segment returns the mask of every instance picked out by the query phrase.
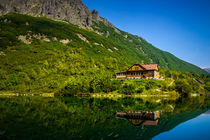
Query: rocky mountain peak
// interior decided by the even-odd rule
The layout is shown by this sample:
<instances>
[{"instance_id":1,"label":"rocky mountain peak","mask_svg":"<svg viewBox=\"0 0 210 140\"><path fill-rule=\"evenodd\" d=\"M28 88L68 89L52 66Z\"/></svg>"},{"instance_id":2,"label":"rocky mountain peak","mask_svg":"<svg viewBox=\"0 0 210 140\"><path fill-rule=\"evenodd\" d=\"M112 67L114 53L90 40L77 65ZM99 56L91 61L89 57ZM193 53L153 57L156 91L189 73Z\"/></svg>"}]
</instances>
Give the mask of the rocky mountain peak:
<instances>
[{"instance_id":1,"label":"rocky mountain peak","mask_svg":"<svg viewBox=\"0 0 210 140\"><path fill-rule=\"evenodd\" d=\"M93 18L97 20L98 22L100 19L99 12L94 9L93 11L92 9L92 12Z\"/></svg>"},{"instance_id":2,"label":"rocky mountain peak","mask_svg":"<svg viewBox=\"0 0 210 140\"><path fill-rule=\"evenodd\" d=\"M98 22L101 21L105 22L105 24L109 26L109 25L113 26L112 24L100 17L99 12L95 10L90 11L84 4L81 0L0 0L0 15L4 15L10 13L14 13L25 14L38 17L45 17L57 20L67 21L67 22L81 26L88 27L90 27L94 21Z\"/></svg>"}]
</instances>

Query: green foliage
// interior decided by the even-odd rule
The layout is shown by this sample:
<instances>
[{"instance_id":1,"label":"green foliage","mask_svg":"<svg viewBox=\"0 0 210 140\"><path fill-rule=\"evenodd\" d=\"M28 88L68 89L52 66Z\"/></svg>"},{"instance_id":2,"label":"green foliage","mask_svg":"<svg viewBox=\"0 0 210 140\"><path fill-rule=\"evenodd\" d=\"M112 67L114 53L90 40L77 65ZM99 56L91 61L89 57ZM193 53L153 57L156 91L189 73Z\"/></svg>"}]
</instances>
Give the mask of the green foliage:
<instances>
[{"instance_id":1,"label":"green foliage","mask_svg":"<svg viewBox=\"0 0 210 140\"><path fill-rule=\"evenodd\" d=\"M18 80L16 75L15 74L11 74L7 76L6 83L7 86L16 86L18 84Z\"/></svg>"},{"instance_id":2,"label":"green foliage","mask_svg":"<svg viewBox=\"0 0 210 140\"><path fill-rule=\"evenodd\" d=\"M192 89L190 85L185 81L187 80L178 80L176 81L175 82L175 90L183 96L189 96L190 92L191 94Z\"/></svg>"},{"instance_id":3,"label":"green foliage","mask_svg":"<svg viewBox=\"0 0 210 140\"><path fill-rule=\"evenodd\" d=\"M71 95L75 95L80 93L84 93L88 92L88 88L89 88L87 81L86 82L85 77L74 77L72 76L66 81L65 86L61 91L60 90L58 94Z\"/></svg>"},{"instance_id":4,"label":"green foliage","mask_svg":"<svg viewBox=\"0 0 210 140\"><path fill-rule=\"evenodd\" d=\"M141 93L145 91L145 87L143 86L138 86L137 91L135 92L140 93Z\"/></svg>"},{"instance_id":5,"label":"green foliage","mask_svg":"<svg viewBox=\"0 0 210 140\"><path fill-rule=\"evenodd\" d=\"M107 92L108 89L105 89L110 86L110 78L107 78L100 75L95 75L93 79L91 80L90 85L90 92L93 93L97 93L105 91Z\"/></svg>"},{"instance_id":6,"label":"green foliage","mask_svg":"<svg viewBox=\"0 0 210 140\"><path fill-rule=\"evenodd\" d=\"M171 77L175 79L182 78L188 79L189 77L193 77L192 74L184 73L185 77L181 76L179 72L169 70L168 68L176 70L205 73L198 68L180 60L172 55L162 51L154 47L143 39L141 38L122 31L119 33L115 32L113 28L104 25L102 22L94 24L92 28L104 34L105 35L99 35L93 31L86 29L79 28L78 26L61 22L54 21L46 18L37 18L25 15L13 14L10 14L0 17L0 26L1 24L0 39L0 90L7 90L21 92L34 92L38 93L47 92L60 92L60 94L66 93L74 94L86 92L88 93L122 91L122 88L128 89L131 87L121 87L127 81L113 80L115 72L125 70L133 64L136 63L150 63L150 59L145 56L144 52L157 63L161 66L163 76L167 77ZM144 92L143 89L148 90L157 89L161 87L161 82L147 80L149 81L133 82L133 87L135 87L135 91L132 90L129 94L133 92ZM31 44L25 44L17 38L21 35L25 36L27 40L30 40ZM80 34L86 38L88 42L81 40L78 34ZM65 45L59 41L63 40L67 40L67 39L71 41ZM201 78L197 75L194 76L205 80L205 76ZM109 37L105 37L108 30L109 32ZM50 42L44 40L43 38L48 38ZM125 39L124 35L128 35L127 39ZM5 23L5 19L10 22ZM199 90L203 90L201 86ZM137 88L143 86L139 89Z\"/></svg>"},{"instance_id":7,"label":"green foliage","mask_svg":"<svg viewBox=\"0 0 210 140\"><path fill-rule=\"evenodd\" d=\"M161 86L159 82L156 80L149 80L145 83L145 87L148 91L150 89L159 88Z\"/></svg>"},{"instance_id":8,"label":"green foliage","mask_svg":"<svg viewBox=\"0 0 210 140\"><path fill-rule=\"evenodd\" d=\"M210 92L210 82L207 82L205 86L205 90L208 92Z\"/></svg>"},{"instance_id":9,"label":"green foliage","mask_svg":"<svg viewBox=\"0 0 210 140\"><path fill-rule=\"evenodd\" d=\"M169 89L169 83L167 81L163 81L165 82L162 82L161 89L163 91L168 91Z\"/></svg>"},{"instance_id":10,"label":"green foliage","mask_svg":"<svg viewBox=\"0 0 210 140\"><path fill-rule=\"evenodd\" d=\"M120 90L121 93L128 95L134 94L136 91L135 92L135 88L134 84L124 84L122 88Z\"/></svg>"}]
</instances>

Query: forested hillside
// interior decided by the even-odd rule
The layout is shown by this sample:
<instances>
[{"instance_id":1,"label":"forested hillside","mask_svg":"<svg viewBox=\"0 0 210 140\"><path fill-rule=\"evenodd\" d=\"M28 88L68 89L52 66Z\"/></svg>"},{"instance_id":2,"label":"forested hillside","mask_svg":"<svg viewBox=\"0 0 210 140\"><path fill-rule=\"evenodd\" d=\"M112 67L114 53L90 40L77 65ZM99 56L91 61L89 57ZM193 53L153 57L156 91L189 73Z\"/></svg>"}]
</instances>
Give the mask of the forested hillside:
<instances>
[{"instance_id":1,"label":"forested hillside","mask_svg":"<svg viewBox=\"0 0 210 140\"><path fill-rule=\"evenodd\" d=\"M117 71L125 70L134 63L145 63L143 64L155 63L159 64L161 69L168 69L198 73L206 74L207 72L193 65L179 59L167 52L162 51L154 47L143 39L141 38L119 30L106 25L102 22L94 22L91 28L90 27L86 28L64 22L56 21L42 17L33 17L25 15L15 14L9 14L0 17L0 81L0 90L18 90L19 92L28 91L26 92L36 91L49 92L50 90L60 89L67 81L82 81L80 84L82 85L87 82L89 83L93 78L99 76L112 78Z\"/></svg>"}]
</instances>

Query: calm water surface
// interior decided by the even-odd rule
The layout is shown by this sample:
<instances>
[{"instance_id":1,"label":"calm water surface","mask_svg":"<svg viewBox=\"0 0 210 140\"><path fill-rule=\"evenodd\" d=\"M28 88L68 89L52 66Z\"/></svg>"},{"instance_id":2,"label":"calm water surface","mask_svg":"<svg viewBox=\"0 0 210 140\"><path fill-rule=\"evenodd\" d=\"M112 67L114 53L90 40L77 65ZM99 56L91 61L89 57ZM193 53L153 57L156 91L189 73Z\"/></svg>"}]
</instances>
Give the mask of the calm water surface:
<instances>
[{"instance_id":1,"label":"calm water surface","mask_svg":"<svg viewBox=\"0 0 210 140\"><path fill-rule=\"evenodd\" d=\"M94 139L98 140L105 139L159 139L210 139L209 127L210 125L210 117L209 113L210 99L206 97L200 97L179 99L171 98L94 98L64 97L60 98L26 97L0 97L0 139L19 139L23 140L36 139L72 139ZM127 112L129 111L158 111L162 112L160 115L160 119L153 120L134 118L130 117L130 118L117 117L115 112Z\"/></svg>"},{"instance_id":2,"label":"calm water surface","mask_svg":"<svg viewBox=\"0 0 210 140\"><path fill-rule=\"evenodd\" d=\"M192 140L198 140L202 139L203 140L210 140L210 110L190 120L185 122L178 125L174 128L173 129L166 132L164 132L153 138L155 140L162 140L166 139L175 140L187 139Z\"/></svg>"}]
</instances>

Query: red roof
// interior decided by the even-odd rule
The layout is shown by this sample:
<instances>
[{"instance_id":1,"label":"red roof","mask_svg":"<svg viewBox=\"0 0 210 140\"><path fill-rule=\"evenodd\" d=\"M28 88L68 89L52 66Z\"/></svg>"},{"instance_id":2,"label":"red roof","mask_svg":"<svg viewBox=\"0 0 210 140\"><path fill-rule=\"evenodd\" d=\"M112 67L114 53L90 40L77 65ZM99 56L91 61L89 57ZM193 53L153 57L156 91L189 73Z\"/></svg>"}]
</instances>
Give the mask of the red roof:
<instances>
[{"instance_id":1,"label":"red roof","mask_svg":"<svg viewBox=\"0 0 210 140\"><path fill-rule=\"evenodd\" d=\"M158 68L158 64L145 64L147 65L139 64L135 64L131 66L127 71L137 71L135 70L128 70L131 68L135 65L139 65L143 70L156 70Z\"/></svg>"},{"instance_id":2,"label":"red roof","mask_svg":"<svg viewBox=\"0 0 210 140\"><path fill-rule=\"evenodd\" d=\"M140 65L147 70L154 70L158 68L158 64L150 64L146 65L138 64Z\"/></svg>"}]
</instances>

